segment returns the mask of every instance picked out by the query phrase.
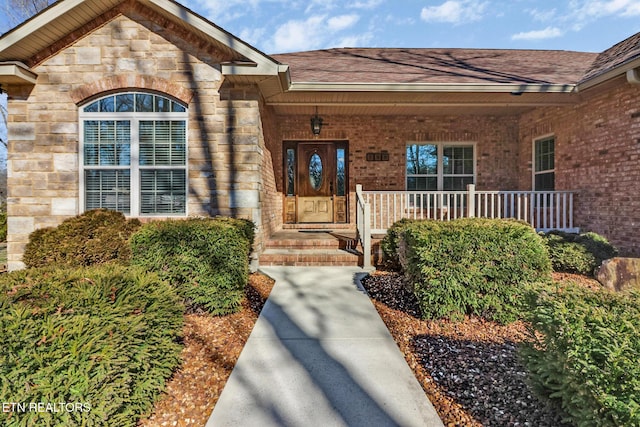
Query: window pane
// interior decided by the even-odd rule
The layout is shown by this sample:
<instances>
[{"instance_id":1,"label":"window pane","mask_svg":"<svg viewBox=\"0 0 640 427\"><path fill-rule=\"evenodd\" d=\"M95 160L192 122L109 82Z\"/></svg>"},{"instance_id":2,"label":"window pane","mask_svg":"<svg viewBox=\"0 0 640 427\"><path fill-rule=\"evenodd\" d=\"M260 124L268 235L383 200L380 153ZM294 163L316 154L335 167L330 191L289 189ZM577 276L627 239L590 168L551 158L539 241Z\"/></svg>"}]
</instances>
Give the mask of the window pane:
<instances>
[{"instance_id":1,"label":"window pane","mask_svg":"<svg viewBox=\"0 0 640 427\"><path fill-rule=\"evenodd\" d=\"M141 213L146 214L182 214L186 213L186 172L183 170L142 170L140 179L141 193Z\"/></svg>"},{"instance_id":2,"label":"window pane","mask_svg":"<svg viewBox=\"0 0 640 427\"><path fill-rule=\"evenodd\" d=\"M171 110L171 101L168 99L164 97L160 96L155 96L155 112L170 112Z\"/></svg>"},{"instance_id":3,"label":"window pane","mask_svg":"<svg viewBox=\"0 0 640 427\"><path fill-rule=\"evenodd\" d=\"M408 145L406 150L407 168L407 175L422 174L437 174L437 146L429 144L425 145L420 145L414 144L412 145Z\"/></svg>"},{"instance_id":4,"label":"window pane","mask_svg":"<svg viewBox=\"0 0 640 427\"><path fill-rule=\"evenodd\" d=\"M153 112L153 106L154 108L153 99L153 95L146 94L142 94L138 93L135 97L136 97L136 112Z\"/></svg>"},{"instance_id":5,"label":"window pane","mask_svg":"<svg viewBox=\"0 0 640 427\"><path fill-rule=\"evenodd\" d=\"M295 181L295 149L287 149L287 182L288 180L287 189L287 196L293 196L295 188L294 189Z\"/></svg>"},{"instance_id":6,"label":"window pane","mask_svg":"<svg viewBox=\"0 0 640 427\"><path fill-rule=\"evenodd\" d=\"M130 164L130 121L84 121L84 165L91 165L116 166Z\"/></svg>"},{"instance_id":7,"label":"window pane","mask_svg":"<svg viewBox=\"0 0 640 427\"><path fill-rule=\"evenodd\" d=\"M555 174L552 172L548 173L540 173L535 175L535 191L555 191Z\"/></svg>"},{"instance_id":8,"label":"window pane","mask_svg":"<svg viewBox=\"0 0 640 427\"><path fill-rule=\"evenodd\" d=\"M134 112L134 99L133 101L134 95L132 94L122 94L116 96L116 104L115 108L116 112Z\"/></svg>"},{"instance_id":9,"label":"window pane","mask_svg":"<svg viewBox=\"0 0 640 427\"><path fill-rule=\"evenodd\" d=\"M550 170L554 170L554 148L555 142L554 138L550 138L546 139L535 141L535 172Z\"/></svg>"},{"instance_id":10,"label":"window pane","mask_svg":"<svg viewBox=\"0 0 640 427\"><path fill-rule=\"evenodd\" d=\"M345 149L340 147L337 151L337 181L336 196L345 196L346 192L346 176L345 153Z\"/></svg>"},{"instance_id":11,"label":"window pane","mask_svg":"<svg viewBox=\"0 0 640 427\"><path fill-rule=\"evenodd\" d=\"M154 140L156 144L168 144L171 140L171 126L169 121L155 121L155 138Z\"/></svg>"},{"instance_id":12,"label":"window pane","mask_svg":"<svg viewBox=\"0 0 640 427\"><path fill-rule=\"evenodd\" d=\"M437 177L407 177L407 191L437 191Z\"/></svg>"},{"instance_id":13,"label":"window pane","mask_svg":"<svg viewBox=\"0 0 640 427\"><path fill-rule=\"evenodd\" d=\"M186 108L180 104L176 102L172 102L172 111L175 112L185 112L186 110Z\"/></svg>"},{"instance_id":14,"label":"window pane","mask_svg":"<svg viewBox=\"0 0 640 427\"><path fill-rule=\"evenodd\" d=\"M84 111L87 112L99 112L100 103L97 101L89 105L84 108Z\"/></svg>"},{"instance_id":15,"label":"window pane","mask_svg":"<svg viewBox=\"0 0 640 427\"><path fill-rule=\"evenodd\" d=\"M115 97L111 96L102 99L98 101L100 105L99 111L102 112L114 112L114 98Z\"/></svg>"},{"instance_id":16,"label":"window pane","mask_svg":"<svg viewBox=\"0 0 640 427\"><path fill-rule=\"evenodd\" d=\"M443 149L443 172L445 175L458 174L462 174L469 175L473 174L473 146L445 146Z\"/></svg>"},{"instance_id":17,"label":"window pane","mask_svg":"<svg viewBox=\"0 0 640 427\"><path fill-rule=\"evenodd\" d=\"M458 177L452 176L454 177L448 176L450 177L444 177L443 182L443 191L466 191L467 185L469 184L473 184L473 176Z\"/></svg>"},{"instance_id":18,"label":"window pane","mask_svg":"<svg viewBox=\"0 0 640 427\"><path fill-rule=\"evenodd\" d=\"M130 213L130 170L85 170L85 210L104 208L118 211L126 214Z\"/></svg>"},{"instance_id":19,"label":"window pane","mask_svg":"<svg viewBox=\"0 0 640 427\"><path fill-rule=\"evenodd\" d=\"M139 127L140 149L140 165L182 165L186 164L186 123L183 121L140 121Z\"/></svg>"},{"instance_id":20,"label":"window pane","mask_svg":"<svg viewBox=\"0 0 640 427\"><path fill-rule=\"evenodd\" d=\"M312 155L309 162L308 171L309 181L311 185L314 190L319 190L323 183L323 165L321 157L317 153Z\"/></svg>"}]
</instances>

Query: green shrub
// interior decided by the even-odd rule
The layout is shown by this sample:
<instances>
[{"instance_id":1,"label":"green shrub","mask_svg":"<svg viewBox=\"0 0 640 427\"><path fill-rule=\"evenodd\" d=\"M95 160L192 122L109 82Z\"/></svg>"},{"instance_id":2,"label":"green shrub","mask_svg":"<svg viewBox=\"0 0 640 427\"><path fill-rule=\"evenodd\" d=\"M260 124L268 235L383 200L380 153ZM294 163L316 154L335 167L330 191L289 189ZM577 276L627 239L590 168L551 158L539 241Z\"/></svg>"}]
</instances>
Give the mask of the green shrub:
<instances>
[{"instance_id":1,"label":"green shrub","mask_svg":"<svg viewBox=\"0 0 640 427\"><path fill-rule=\"evenodd\" d=\"M576 234L557 231L553 231L544 235L551 259L553 268L556 271L593 275L595 270L602 264L602 261L616 256L618 252L616 248L609 243L605 238L595 233L590 233Z\"/></svg>"},{"instance_id":2,"label":"green shrub","mask_svg":"<svg viewBox=\"0 0 640 427\"><path fill-rule=\"evenodd\" d=\"M0 241L4 242L7 238L7 216L6 205L2 204L0 208Z\"/></svg>"},{"instance_id":3,"label":"green shrub","mask_svg":"<svg viewBox=\"0 0 640 427\"><path fill-rule=\"evenodd\" d=\"M88 211L78 216L65 220L58 227L39 229L31 233L24 252L23 261L27 267L41 267L52 264L76 267L100 264L114 261L124 264L128 263L131 257L130 247L128 241L132 233L136 231L141 225L137 219L127 220L122 213L102 209Z\"/></svg>"},{"instance_id":4,"label":"green shrub","mask_svg":"<svg viewBox=\"0 0 640 427\"><path fill-rule=\"evenodd\" d=\"M203 307L214 315L226 314L236 311L243 296L243 290L248 280L248 261L251 243L247 238L248 228L245 222L220 218L214 219L195 219L162 221L145 224L132 238L133 263L154 271L173 285L188 303Z\"/></svg>"},{"instance_id":5,"label":"green shrub","mask_svg":"<svg viewBox=\"0 0 640 427\"><path fill-rule=\"evenodd\" d=\"M182 329L183 309L174 290L155 275L136 269L111 264L102 266L79 269L31 269L0 276L0 401L29 405L66 403L83 405L82 410L69 412L60 407L54 413L30 410L20 413L20 409L0 414L0 424L4 426L76 426L85 425L134 426L140 417L149 413L166 380L179 363L181 346L177 341Z\"/></svg>"},{"instance_id":6,"label":"green shrub","mask_svg":"<svg viewBox=\"0 0 640 427\"><path fill-rule=\"evenodd\" d=\"M405 218L396 222L389 227L386 234L380 243L380 245L383 255L383 261L388 268L396 270L402 269L398 255L398 248L400 233L406 228L421 222L420 221Z\"/></svg>"},{"instance_id":7,"label":"green shrub","mask_svg":"<svg viewBox=\"0 0 640 427\"><path fill-rule=\"evenodd\" d=\"M543 292L532 299L532 324L531 343L521 349L521 355L536 389L552 399L557 399L577 426L640 426L640 319L640 292L634 291L628 294L616 294L603 290L594 292L574 286Z\"/></svg>"},{"instance_id":8,"label":"green shrub","mask_svg":"<svg viewBox=\"0 0 640 427\"><path fill-rule=\"evenodd\" d=\"M506 324L519 318L523 294L528 287L538 282L549 280L551 268L547 252L540 236L527 224L510 220L472 219L461 219L449 222L433 221L422 221L406 226L400 234L404 246L399 248L399 257L409 283L417 296L424 318L448 318L457 320L468 314L477 315Z\"/></svg>"}]
</instances>

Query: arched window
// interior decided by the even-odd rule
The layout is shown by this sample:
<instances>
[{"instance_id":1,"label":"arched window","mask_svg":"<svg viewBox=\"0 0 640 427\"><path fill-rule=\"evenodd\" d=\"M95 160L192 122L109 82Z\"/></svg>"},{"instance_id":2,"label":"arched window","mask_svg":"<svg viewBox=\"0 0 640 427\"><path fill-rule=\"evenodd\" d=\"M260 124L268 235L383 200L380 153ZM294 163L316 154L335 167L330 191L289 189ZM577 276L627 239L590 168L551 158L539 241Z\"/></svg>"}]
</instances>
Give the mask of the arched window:
<instances>
[{"instance_id":1,"label":"arched window","mask_svg":"<svg viewBox=\"0 0 640 427\"><path fill-rule=\"evenodd\" d=\"M80 107L80 157L81 207L85 210L104 208L115 210L131 216L186 216L187 184L187 123L188 113L186 107L175 100L157 94L138 92L128 92L109 95Z\"/></svg>"}]
</instances>

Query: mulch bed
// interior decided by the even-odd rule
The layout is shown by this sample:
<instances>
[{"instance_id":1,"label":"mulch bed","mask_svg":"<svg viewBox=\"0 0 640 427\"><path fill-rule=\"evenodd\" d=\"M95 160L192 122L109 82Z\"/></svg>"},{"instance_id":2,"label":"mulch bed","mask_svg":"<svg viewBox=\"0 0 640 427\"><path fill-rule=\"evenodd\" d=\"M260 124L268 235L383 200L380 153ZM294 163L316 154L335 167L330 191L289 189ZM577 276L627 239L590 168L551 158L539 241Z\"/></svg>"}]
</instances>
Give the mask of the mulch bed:
<instances>
[{"instance_id":1,"label":"mulch bed","mask_svg":"<svg viewBox=\"0 0 640 427\"><path fill-rule=\"evenodd\" d=\"M403 277L397 273L379 271L366 279L364 285L372 299L376 308L390 331L420 383L446 426L562 426L562 415L559 409L546 400L538 399L526 382L527 372L517 358L517 346L527 338L525 323L517 322L506 326L470 316L461 322L436 321L420 320L419 315L420 311L415 297L402 286ZM554 280L564 282L570 281L593 289L601 286L596 281L582 276L562 273L554 275Z\"/></svg>"},{"instance_id":2,"label":"mulch bed","mask_svg":"<svg viewBox=\"0 0 640 427\"><path fill-rule=\"evenodd\" d=\"M139 426L149 427L156 426L204 426L208 419L245 344L261 310L274 284L272 279L260 274L252 274L246 289L246 297L242 303L242 309L237 313L228 316L216 317L207 315L189 314L185 316L184 337L184 348L182 352L183 364L169 381L164 394L155 406L153 416L140 422Z\"/></svg>"},{"instance_id":3,"label":"mulch bed","mask_svg":"<svg viewBox=\"0 0 640 427\"><path fill-rule=\"evenodd\" d=\"M477 318L467 318L463 322L429 321L421 320L415 298L402 285L402 276L397 273L378 271L366 279L364 284L375 306L397 343L428 397L446 426L562 426L561 412L549 403L538 399L527 384L525 370L518 360L516 351L517 345L526 339L526 326L520 322L505 326ZM186 316L184 334L183 365L168 382L166 391L155 407L151 417L140 422L138 426L204 426L208 419L273 286L273 281L262 274L252 274L241 312L228 316L220 317L192 314ZM569 281L591 288L599 287L596 281L582 276L566 274L554 274L554 279L561 282Z\"/></svg>"}]
</instances>

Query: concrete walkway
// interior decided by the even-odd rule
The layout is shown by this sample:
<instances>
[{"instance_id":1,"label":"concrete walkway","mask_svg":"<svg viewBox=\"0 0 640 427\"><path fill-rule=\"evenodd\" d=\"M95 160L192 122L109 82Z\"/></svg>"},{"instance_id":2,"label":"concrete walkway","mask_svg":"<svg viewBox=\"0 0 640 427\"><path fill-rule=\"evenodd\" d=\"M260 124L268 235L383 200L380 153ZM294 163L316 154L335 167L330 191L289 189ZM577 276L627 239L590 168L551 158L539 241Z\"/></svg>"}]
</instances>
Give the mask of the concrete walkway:
<instances>
[{"instance_id":1,"label":"concrete walkway","mask_svg":"<svg viewBox=\"0 0 640 427\"><path fill-rule=\"evenodd\" d=\"M207 427L257 427L280 426L294 427L367 426L415 426L426 427L443 425L359 282L364 273L361 269L349 267L264 267L262 271L277 281L208 422Z\"/></svg>"}]
</instances>

